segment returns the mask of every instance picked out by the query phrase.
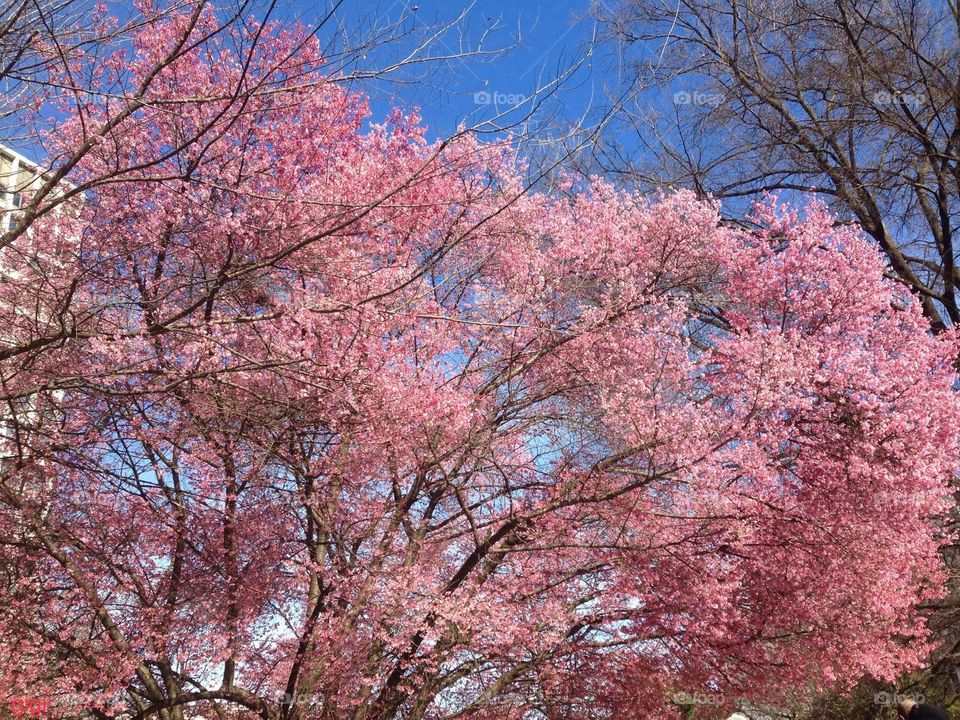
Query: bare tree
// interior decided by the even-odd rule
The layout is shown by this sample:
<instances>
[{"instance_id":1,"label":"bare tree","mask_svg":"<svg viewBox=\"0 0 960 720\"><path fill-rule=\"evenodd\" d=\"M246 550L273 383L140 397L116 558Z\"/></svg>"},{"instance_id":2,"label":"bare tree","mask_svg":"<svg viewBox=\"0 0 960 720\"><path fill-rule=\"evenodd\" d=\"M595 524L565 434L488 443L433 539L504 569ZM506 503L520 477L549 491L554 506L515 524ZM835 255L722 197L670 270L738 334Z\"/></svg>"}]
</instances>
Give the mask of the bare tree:
<instances>
[{"instance_id":1,"label":"bare tree","mask_svg":"<svg viewBox=\"0 0 960 720\"><path fill-rule=\"evenodd\" d=\"M630 111L622 114L621 133L596 151L595 162L644 186L681 185L721 198L729 209L766 191L813 193L825 199L842 219L858 222L886 253L893 272L919 295L935 332L960 321L957 296L958 272L955 244L960 180L960 6L953 0L632 0L603 15L611 37L620 42L636 95Z\"/></svg>"}]
</instances>

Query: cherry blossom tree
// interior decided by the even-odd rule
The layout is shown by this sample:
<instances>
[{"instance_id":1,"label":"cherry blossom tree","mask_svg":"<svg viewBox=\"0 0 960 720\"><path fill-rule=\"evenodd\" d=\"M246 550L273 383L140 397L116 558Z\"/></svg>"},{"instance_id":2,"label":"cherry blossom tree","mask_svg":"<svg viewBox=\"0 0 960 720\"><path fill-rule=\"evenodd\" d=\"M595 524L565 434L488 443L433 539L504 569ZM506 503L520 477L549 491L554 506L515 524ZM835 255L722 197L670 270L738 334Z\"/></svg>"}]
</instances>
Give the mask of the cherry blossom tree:
<instances>
[{"instance_id":1,"label":"cherry blossom tree","mask_svg":"<svg viewBox=\"0 0 960 720\"><path fill-rule=\"evenodd\" d=\"M214 15L185 7L146 27L101 69L104 88L123 75L146 88L138 108L117 124L118 102L107 93L77 109L65 98L63 119L45 142L57 155L77 158L62 178L87 191L29 220L3 249L0 477L0 703L46 697L57 717L181 718L635 718L670 715L676 693L711 693L720 706L853 681L864 673L889 678L924 656L927 633L913 606L942 592L937 516L948 504L948 482L958 466L959 407L954 393L956 340L949 332L934 338L909 290L884 277L884 260L853 227L838 227L818 204L800 213L769 202L756 208L757 234L720 225L717 208L683 192L645 200L597 180L542 191L507 145L480 143L467 132L430 144L416 115L398 112L372 126L364 98L326 76L320 43L298 28L244 23L210 39ZM246 95L241 113L221 90L242 81L267 90ZM237 51L252 34L256 53Z\"/></svg>"},{"instance_id":2,"label":"cherry blossom tree","mask_svg":"<svg viewBox=\"0 0 960 720\"><path fill-rule=\"evenodd\" d=\"M295 57L317 57L303 43L324 41L324 78L343 84L378 80L415 83L441 65L455 61L492 59L509 51L520 40L494 45L489 36L500 27L496 21L475 32L467 28L470 5L432 19L418 14L416 4L385 11L358 6L344 10L344 0L305 5L298 14L303 23L297 44L287 43L282 54L270 58L262 29L272 27L290 8L274 0L234 0L218 3L207 0L95 0L11 0L0 6L0 140L34 156L41 147L45 168L40 186L32 189L14 221L6 223L0 236L0 249L16 241L40 217L101 184L148 179L147 167L156 168L156 181L171 170L165 162L175 157L200 154L220 127L244 115L251 97L285 91L295 85L295 76L309 84L314 67L297 63ZM185 123L152 156L142 151L134 158L115 157L99 166L99 174L73 172L96 145L114 140L120 127L137 125L146 106L175 115L202 102L216 103L219 111L198 125ZM187 57L215 65L228 49L233 69L205 88L207 95L191 95L201 84L180 83L185 96L153 85L167 81L174 65L184 69ZM514 123L531 117L539 96L553 91L576 70L582 58L533 91L525 119L510 114ZM136 69L124 66L127 56L116 49L142 49L144 41L163 34L165 53L139 52ZM77 123L69 143L56 142L64 114ZM486 120L487 130L505 125L504 112ZM449 50L445 41L450 34L459 34L456 51Z\"/></svg>"}]
</instances>

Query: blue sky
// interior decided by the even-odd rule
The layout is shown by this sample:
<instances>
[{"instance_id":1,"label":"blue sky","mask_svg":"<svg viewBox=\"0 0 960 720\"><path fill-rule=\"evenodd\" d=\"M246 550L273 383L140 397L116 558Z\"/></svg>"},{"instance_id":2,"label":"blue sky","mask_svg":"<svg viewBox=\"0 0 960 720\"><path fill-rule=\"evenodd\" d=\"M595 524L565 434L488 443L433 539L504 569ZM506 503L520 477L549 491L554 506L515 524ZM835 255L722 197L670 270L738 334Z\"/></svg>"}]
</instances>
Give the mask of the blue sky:
<instances>
[{"instance_id":1,"label":"blue sky","mask_svg":"<svg viewBox=\"0 0 960 720\"><path fill-rule=\"evenodd\" d=\"M394 106L405 108L417 106L433 138L449 135L461 122L470 126L516 107L509 119L519 119L539 98L538 116L569 122L590 111L595 113L607 103L605 94L618 80L610 75L611 59L600 53L585 55L595 31L589 0L526 1L522 0L477 0L472 3L455 0L346 0L336 12L341 28L328 24L320 36L335 43L353 45L371 32L374 17L382 24L397 22L405 37L358 60L357 68L366 70L387 65L402 57L438 27L454 24L436 39L426 53L433 56L483 51L482 55L448 59L406 67L381 79L363 81L356 86L370 96L375 122ZM304 0L288 0L279 13L314 25L324 14L330 2L317 3Z\"/></svg>"}]
</instances>

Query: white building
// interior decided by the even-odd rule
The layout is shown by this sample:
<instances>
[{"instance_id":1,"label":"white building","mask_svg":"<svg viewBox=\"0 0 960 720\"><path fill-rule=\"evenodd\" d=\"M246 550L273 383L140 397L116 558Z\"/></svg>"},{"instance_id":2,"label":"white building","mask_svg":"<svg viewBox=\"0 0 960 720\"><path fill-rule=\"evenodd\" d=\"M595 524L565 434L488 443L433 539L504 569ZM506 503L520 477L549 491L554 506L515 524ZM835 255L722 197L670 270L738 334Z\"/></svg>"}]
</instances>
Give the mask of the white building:
<instances>
[{"instance_id":1,"label":"white building","mask_svg":"<svg viewBox=\"0 0 960 720\"><path fill-rule=\"evenodd\" d=\"M46 170L10 148L0 145L0 234L10 229L26 196L41 187ZM0 402L0 474L24 459L25 449L30 447L29 435L43 422L51 417L42 417L36 395ZM34 318L42 325L44 319L44 306L33 303L28 307L5 307L0 299L0 349L7 348L16 342L14 332L6 322L18 316L29 319ZM15 263L6 254L10 252L32 252L29 248L32 233L28 230L21 242L16 242L16 248L0 249L0 283L16 282L23 279L23 275L14 267ZM53 209L54 214L61 212L61 206ZM29 256L29 260L36 260L36 256ZM59 393L54 393L53 397L60 397Z\"/></svg>"},{"instance_id":2,"label":"white building","mask_svg":"<svg viewBox=\"0 0 960 720\"><path fill-rule=\"evenodd\" d=\"M7 147L0 145L0 190L2 190L2 219L0 219L0 231L5 231L9 229L16 212L21 204L24 193L39 188L44 170L35 163Z\"/></svg>"}]
</instances>

